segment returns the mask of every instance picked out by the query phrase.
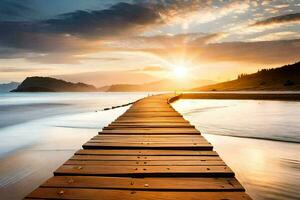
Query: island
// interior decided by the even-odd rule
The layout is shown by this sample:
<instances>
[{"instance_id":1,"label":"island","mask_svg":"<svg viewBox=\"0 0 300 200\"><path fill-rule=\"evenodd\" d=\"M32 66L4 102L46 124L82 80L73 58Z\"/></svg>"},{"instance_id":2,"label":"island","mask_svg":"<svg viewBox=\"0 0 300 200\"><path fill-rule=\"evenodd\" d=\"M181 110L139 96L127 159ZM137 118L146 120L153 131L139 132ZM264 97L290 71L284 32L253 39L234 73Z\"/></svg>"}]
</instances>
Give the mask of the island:
<instances>
[{"instance_id":1,"label":"island","mask_svg":"<svg viewBox=\"0 0 300 200\"><path fill-rule=\"evenodd\" d=\"M32 77L28 77L15 89L10 92L96 92L97 88L95 86L86 84L84 83L75 83L69 82L59 79L57 79L49 77L43 77L36 76Z\"/></svg>"}]
</instances>

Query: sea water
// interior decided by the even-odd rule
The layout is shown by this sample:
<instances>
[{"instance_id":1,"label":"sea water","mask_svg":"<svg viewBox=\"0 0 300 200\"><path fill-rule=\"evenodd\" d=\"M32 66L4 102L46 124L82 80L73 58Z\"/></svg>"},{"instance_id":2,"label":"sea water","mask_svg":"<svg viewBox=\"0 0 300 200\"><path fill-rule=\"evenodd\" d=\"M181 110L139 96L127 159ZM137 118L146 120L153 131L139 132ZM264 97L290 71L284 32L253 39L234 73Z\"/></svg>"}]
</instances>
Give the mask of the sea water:
<instances>
[{"instance_id":1,"label":"sea water","mask_svg":"<svg viewBox=\"0 0 300 200\"><path fill-rule=\"evenodd\" d=\"M247 193L254 199L260 200L273 199L281 200L285 199L292 200L300 199L300 102L292 101L275 101L253 100L180 100L172 104L184 117L197 127L208 141L210 141L221 157L235 173L238 179L246 189Z\"/></svg>"},{"instance_id":2,"label":"sea water","mask_svg":"<svg viewBox=\"0 0 300 200\"><path fill-rule=\"evenodd\" d=\"M147 93L0 93L0 199L21 199L51 176L54 171L77 151L87 141L94 136L104 127L124 112L129 106L106 111L103 111L104 108L120 105L135 101L148 95Z\"/></svg>"}]
</instances>

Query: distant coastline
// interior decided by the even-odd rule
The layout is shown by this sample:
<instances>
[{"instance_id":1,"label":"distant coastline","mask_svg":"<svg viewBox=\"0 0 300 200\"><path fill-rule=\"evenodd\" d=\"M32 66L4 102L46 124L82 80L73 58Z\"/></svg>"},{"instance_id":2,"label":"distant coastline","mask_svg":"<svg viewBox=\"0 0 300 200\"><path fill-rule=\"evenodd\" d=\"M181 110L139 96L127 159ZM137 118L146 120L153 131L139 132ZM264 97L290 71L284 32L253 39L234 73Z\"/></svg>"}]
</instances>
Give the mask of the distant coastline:
<instances>
[{"instance_id":1,"label":"distant coastline","mask_svg":"<svg viewBox=\"0 0 300 200\"><path fill-rule=\"evenodd\" d=\"M239 74L237 79L230 81L209 85L192 89L192 91L289 91L300 91L300 62L276 68L259 70L258 72L251 74Z\"/></svg>"},{"instance_id":2,"label":"distant coastline","mask_svg":"<svg viewBox=\"0 0 300 200\"><path fill-rule=\"evenodd\" d=\"M298 62L293 64L271 69L264 69L252 74L240 74L237 79L230 81L220 83L212 84L214 82L207 80L185 80L167 79L150 83L130 85L132 84L117 84L98 87L84 83L78 82L79 83L74 83L63 80L50 77L40 77L36 76L32 77L28 77L20 84L16 83L4 84L0 85L0 90L3 86L7 91L8 85L10 88L17 87L10 92L160 92L183 91L188 92L211 91L290 91L300 91L300 62ZM192 88L196 86L200 87Z\"/></svg>"}]
</instances>

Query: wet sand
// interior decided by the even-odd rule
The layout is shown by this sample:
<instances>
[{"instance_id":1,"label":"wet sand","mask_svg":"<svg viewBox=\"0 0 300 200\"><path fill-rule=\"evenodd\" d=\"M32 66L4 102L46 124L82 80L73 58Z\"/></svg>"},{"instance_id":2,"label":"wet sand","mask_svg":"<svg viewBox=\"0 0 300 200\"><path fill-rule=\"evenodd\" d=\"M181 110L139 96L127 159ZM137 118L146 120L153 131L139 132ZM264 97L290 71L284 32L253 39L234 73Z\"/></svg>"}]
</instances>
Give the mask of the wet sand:
<instances>
[{"instance_id":1,"label":"wet sand","mask_svg":"<svg viewBox=\"0 0 300 200\"><path fill-rule=\"evenodd\" d=\"M237 178L244 186L251 197L256 200L265 200L269 199L276 200L280 200L284 199L295 200L299 199L300 193L299 189L300 183L300 145L292 143L261 140L254 139L238 138L233 137L204 134L204 135L213 145L221 157L236 174Z\"/></svg>"},{"instance_id":2,"label":"wet sand","mask_svg":"<svg viewBox=\"0 0 300 200\"><path fill-rule=\"evenodd\" d=\"M21 149L8 156L1 160L0 170L0 174L4 174L1 176L0 195L1 193L0 199L7 200L16 200L21 199L37 187L43 182L52 176L51 172L58 168L62 164L70 157L71 157L75 150L64 150L58 151L44 150L46 151L37 150Z\"/></svg>"}]
</instances>

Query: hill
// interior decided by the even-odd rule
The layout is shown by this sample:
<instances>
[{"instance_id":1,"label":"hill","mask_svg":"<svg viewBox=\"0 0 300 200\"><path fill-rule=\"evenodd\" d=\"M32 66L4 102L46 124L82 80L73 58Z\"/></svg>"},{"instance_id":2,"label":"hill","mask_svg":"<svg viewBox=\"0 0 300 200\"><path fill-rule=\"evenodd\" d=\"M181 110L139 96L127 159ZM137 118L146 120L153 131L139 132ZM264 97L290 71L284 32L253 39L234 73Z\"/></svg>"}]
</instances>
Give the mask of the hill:
<instances>
[{"instance_id":1,"label":"hill","mask_svg":"<svg viewBox=\"0 0 300 200\"><path fill-rule=\"evenodd\" d=\"M270 90L268 91L275 90L300 90L300 62L297 63L276 68L259 70L258 72L251 74L240 74L236 80L229 81L216 84L204 86L193 89L193 91L225 91L254 90L252 91L259 90Z\"/></svg>"},{"instance_id":2,"label":"hill","mask_svg":"<svg viewBox=\"0 0 300 200\"><path fill-rule=\"evenodd\" d=\"M62 80L49 77L40 77L34 76L36 77L28 77L15 89L11 91L14 92L90 92L97 91L97 90L94 86L85 84L83 83L75 83L69 82Z\"/></svg>"},{"instance_id":3,"label":"hill","mask_svg":"<svg viewBox=\"0 0 300 200\"><path fill-rule=\"evenodd\" d=\"M168 79L164 80L153 82L142 84L117 84L109 86L101 87L105 88L107 92L134 92L143 91L147 92L160 91L168 91L181 90L185 90L189 88L194 87L201 85L205 85L213 83L213 81L207 80L187 80L183 79L179 80Z\"/></svg>"},{"instance_id":4,"label":"hill","mask_svg":"<svg viewBox=\"0 0 300 200\"><path fill-rule=\"evenodd\" d=\"M16 82L12 82L8 83L0 84L0 92L8 92L12 90L17 88L20 83Z\"/></svg>"}]
</instances>

